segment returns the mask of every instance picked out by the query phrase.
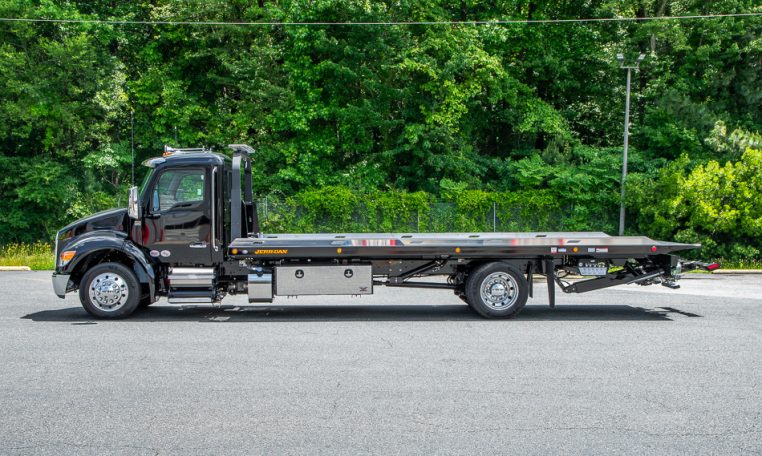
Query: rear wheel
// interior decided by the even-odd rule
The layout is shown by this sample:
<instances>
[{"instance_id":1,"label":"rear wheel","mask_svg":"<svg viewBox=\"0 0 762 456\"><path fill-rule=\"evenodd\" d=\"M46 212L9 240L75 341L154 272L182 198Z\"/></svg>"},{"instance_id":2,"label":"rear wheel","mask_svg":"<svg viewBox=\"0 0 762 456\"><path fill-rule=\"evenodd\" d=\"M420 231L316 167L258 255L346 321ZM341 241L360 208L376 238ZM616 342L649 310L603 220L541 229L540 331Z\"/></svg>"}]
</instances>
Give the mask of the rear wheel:
<instances>
[{"instance_id":1,"label":"rear wheel","mask_svg":"<svg viewBox=\"0 0 762 456\"><path fill-rule=\"evenodd\" d=\"M471 308L485 318L510 318L516 316L525 306L528 296L528 285L524 277L519 270L510 264L499 262L484 264L475 270L467 277L465 289L467 300Z\"/></svg>"},{"instance_id":2,"label":"rear wheel","mask_svg":"<svg viewBox=\"0 0 762 456\"><path fill-rule=\"evenodd\" d=\"M85 274L80 283L79 292L81 303L86 311L97 318L112 319L126 318L138 307L140 300L140 286L134 273L124 265L117 263L102 263L95 266Z\"/></svg>"}]
</instances>

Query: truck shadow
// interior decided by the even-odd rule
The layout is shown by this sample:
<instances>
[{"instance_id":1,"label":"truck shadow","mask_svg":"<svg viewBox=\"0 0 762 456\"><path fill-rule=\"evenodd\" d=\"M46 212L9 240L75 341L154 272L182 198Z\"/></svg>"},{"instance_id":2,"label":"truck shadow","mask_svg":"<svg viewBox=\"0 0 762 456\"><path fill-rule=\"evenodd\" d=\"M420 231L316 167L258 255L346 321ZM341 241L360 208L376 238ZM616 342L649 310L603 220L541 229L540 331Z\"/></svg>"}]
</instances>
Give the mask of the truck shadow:
<instances>
[{"instance_id":1,"label":"truck shadow","mask_svg":"<svg viewBox=\"0 0 762 456\"><path fill-rule=\"evenodd\" d=\"M488 322L500 320L487 320L480 317L464 305L423 306L419 305L400 305L288 306L229 306L213 307L191 306L163 306L159 305L137 310L126 322L213 322L222 323L245 322L297 322L342 321L479 321ZM623 305L559 305L555 309L540 305L528 305L514 321L631 321L635 320L654 321L671 321L674 314L692 317L701 316L671 308L660 308L652 309ZM91 324L108 322L103 320L95 320L80 307L40 311L20 317L37 322L70 322L74 324Z\"/></svg>"}]
</instances>

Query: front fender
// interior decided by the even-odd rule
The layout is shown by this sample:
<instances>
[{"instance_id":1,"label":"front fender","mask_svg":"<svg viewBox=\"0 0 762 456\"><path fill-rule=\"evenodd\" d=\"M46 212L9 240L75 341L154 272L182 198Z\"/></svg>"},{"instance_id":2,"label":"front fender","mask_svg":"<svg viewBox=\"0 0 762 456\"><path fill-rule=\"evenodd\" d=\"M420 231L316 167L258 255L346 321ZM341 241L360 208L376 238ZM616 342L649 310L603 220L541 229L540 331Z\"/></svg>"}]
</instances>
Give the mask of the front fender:
<instances>
[{"instance_id":1,"label":"front fender","mask_svg":"<svg viewBox=\"0 0 762 456\"><path fill-rule=\"evenodd\" d=\"M92 232L81 236L66 245L65 250L77 252L74 257L68 264L56 267L56 273L60 275L68 275L74 277L81 277L84 273L83 269L94 256L100 256L113 252L129 260L132 264L132 268L141 284L147 285L151 302L155 299L156 283L156 272L152 262L139 247L129 241L123 233L115 232Z\"/></svg>"},{"instance_id":2,"label":"front fender","mask_svg":"<svg viewBox=\"0 0 762 456\"><path fill-rule=\"evenodd\" d=\"M126 239L123 244L124 250L127 255L133 259L133 267L140 282L148 285L149 289L150 302L153 302L155 298L156 282L156 275L155 270L151 261L139 247Z\"/></svg>"},{"instance_id":3,"label":"front fender","mask_svg":"<svg viewBox=\"0 0 762 456\"><path fill-rule=\"evenodd\" d=\"M115 251L123 252L126 239L126 235L119 235L122 233L106 232L98 232L96 231L83 234L69 242L61 250L76 251L74 258L69 262L62 266L57 264L56 272L60 274L72 274L77 271L81 265L85 264L87 259L96 252Z\"/></svg>"}]
</instances>

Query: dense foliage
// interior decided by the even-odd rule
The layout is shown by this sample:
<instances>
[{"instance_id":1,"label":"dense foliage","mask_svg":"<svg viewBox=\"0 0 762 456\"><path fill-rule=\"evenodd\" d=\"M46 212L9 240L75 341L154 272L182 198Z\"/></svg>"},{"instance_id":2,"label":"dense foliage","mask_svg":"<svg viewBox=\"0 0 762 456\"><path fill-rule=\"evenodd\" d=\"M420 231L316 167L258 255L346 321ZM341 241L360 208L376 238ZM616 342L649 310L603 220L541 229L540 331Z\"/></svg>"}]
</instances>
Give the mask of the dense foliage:
<instances>
[{"instance_id":1,"label":"dense foliage","mask_svg":"<svg viewBox=\"0 0 762 456\"><path fill-rule=\"evenodd\" d=\"M634 78L627 232L701 242L708 247L702 254L758 258L762 244L760 159L762 122L762 16L697 20L485 25L299 25L221 26L0 22L0 242L46 240L64 223L95 210L124 203L131 170L130 138L133 122L137 161L156 155L164 144L223 148L227 143L246 142L258 148L256 191L288 199L295 211L281 215L281 228L307 229L327 213L349 229L394 227L392 213L433 212L433 200L454 203L462 228L475 227L496 207L516 216L510 228L585 229L616 231L620 182L624 76L613 56L621 51L631 60L640 52L648 54ZM100 0L0 0L0 17L181 21L314 22L452 21L667 16L762 11L754 0L641 0L636 1L430 0L284 0L154 0L146 2L115 2Z\"/></svg>"}]
</instances>

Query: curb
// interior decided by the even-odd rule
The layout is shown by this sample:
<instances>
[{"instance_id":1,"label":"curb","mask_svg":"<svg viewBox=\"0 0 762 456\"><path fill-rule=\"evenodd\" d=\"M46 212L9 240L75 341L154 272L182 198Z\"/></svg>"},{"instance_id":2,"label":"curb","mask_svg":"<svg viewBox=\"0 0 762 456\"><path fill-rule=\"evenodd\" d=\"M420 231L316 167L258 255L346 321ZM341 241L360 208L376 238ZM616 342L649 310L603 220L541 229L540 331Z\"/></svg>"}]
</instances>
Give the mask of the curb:
<instances>
[{"instance_id":1,"label":"curb","mask_svg":"<svg viewBox=\"0 0 762 456\"><path fill-rule=\"evenodd\" d=\"M0 272L5 271L31 271L31 268L27 266L0 266Z\"/></svg>"},{"instance_id":2,"label":"curb","mask_svg":"<svg viewBox=\"0 0 762 456\"><path fill-rule=\"evenodd\" d=\"M712 274L762 274L762 270L754 269L746 269L748 270L739 269L735 270L731 269L719 269L712 272Z\"/></svg>"}]
</instances>

